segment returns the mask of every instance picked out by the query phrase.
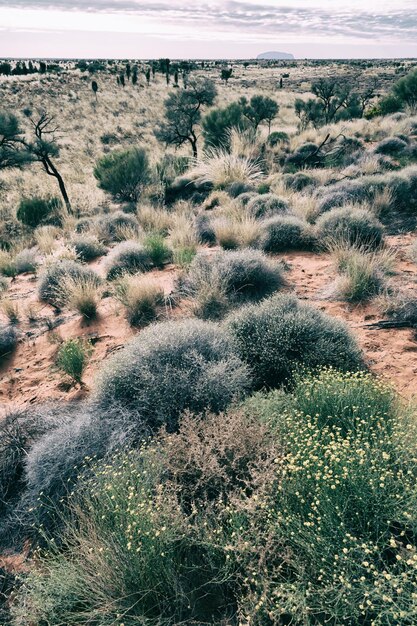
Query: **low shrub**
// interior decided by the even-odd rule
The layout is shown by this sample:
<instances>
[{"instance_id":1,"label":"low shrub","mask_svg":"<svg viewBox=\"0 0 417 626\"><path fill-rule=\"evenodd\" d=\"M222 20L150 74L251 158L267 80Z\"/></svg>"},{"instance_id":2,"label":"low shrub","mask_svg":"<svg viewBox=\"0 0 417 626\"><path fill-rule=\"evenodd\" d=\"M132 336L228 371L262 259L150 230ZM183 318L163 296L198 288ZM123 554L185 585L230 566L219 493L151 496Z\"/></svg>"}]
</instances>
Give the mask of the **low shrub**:
<instances>
[{"instance_id":1,"label":"low shrub","mask_svg":"<svg viewBox=\"0 0 417 626\"><path fill-rule=\"evenodd\" d=\"M360 203L367 202L371 204L377 195L386 190L390 192L392 199L389 207L401 213L412 213L417 207L417 166L409 166L397 172L388 172L382 175L375 175L363 176L354 180L342 181L326 187L318 187L315 194L319 200L318 208L321 213L348 203Z\"/></svg>"},{"instance_id":2,"label":"low shrub","mask_svg":"<svg viewBox=\"0 0 417 626\"><path fill-rule=\"evenodd\" d=\"M59 213L62 208L62 203L60 199L56 197L48 198L34 197L32 198L22 199L17 210L16 218L28 227L35 228L41 224L53 221L59 221Z\"/></svg>"},{"instance_id":3,"label":"low shrub","mask_svg":"<svg viewBox=\"0 0 417 626\"><path fill-rule=\"evenodd\" d=\"M89 346L85 341L78 339L69 339L62 344L58 351L56 361L57 366L76 383L80 384L82 379L82 375L85 368L90 350Z\"/></svg>"},{"instance_id":4,"label":"low shrub","mask_svg":"<svg viewBox=\"0 0 417 626\"><path fill-rule=\"evenodd\" d=\"M16 347L18 339L17 333L14 327L9 325L8 326L2 325L0 328L0 359L12 354Z\"/></svg>"},{"instance_id":5,"label":"low shrub","mask_svg":"<svg viewBox=\"0 0 417 626\"><path fill-rule=\"evenodd\" d=\"M310 175L303 172L298 172L294 174L286 173L283 177L283 181L286 188L299 192L302 191L308 187L312 188L317 186L317 182L315 178Z\"/></svg>"},{"instance_id":6,"label":"low shrub","mask_svg":"<svg viewBox=\"0 0 417 626\"><path fill-rule=\"evenodd\" d=\"M6 297L0 300L0 309L4 315L8 318L11 324L18 324L20 317L20 312L18 302L10 298Z\"/></svg>"},{"instance_id":7,"label":"low shrub","mask_svg":"<svg viewBox=\"0 0 417 626\"><path fill-rule=\"evenodd\" d=\"M71 244L75 249L77 256L80 261L87 262L91 261L107 253L107 248L100 242L95 235L81 234L71 238Z\"/></svg>"},{"instance_id":8,"label":"low shrub","mask_svg":"<svg viewBox=\"0 0 417 626\"><path fill-rule=\"evenodd\" d=\"M291 395L276 391L251 398L242 409L203 419L187 414L181 421L179 433L161 435L138 450L116 455L99 464L88 457L83 466L90 469L69 500L60 548L54 540L34 560L11 606L14 623L86 626L92 622L133 624L231 623L238 614L255 625L292 623L345 625L367 624L409 626L415 618L416 556L416 416L401 413L402 407L390 389L367 373L342 373L329 369L295 379ZM67 468L79 461L79 427L72 423L72 437L61 428L62 447L58 448L58 433L52 434L34 454L38 458L36 482L48 492L50 476L67 477ZM98 448L89 435L90 450Z\"/></svg>"},{"instance_id":9,"label":"low shrub","mask_svg":"<svg viewBox=\"0 0 417 626\"><path fill-rule=\"evenodd\" d=\"M115 287L115 297L126 307L126 316L129 322L133 326L144 326L157 318L157 308L165 303L165 298L163 288L157 283L147 278L136 278L126 276L119 280Z\"/></svg>"},{"instance_id":10,"label":"low shrub","mask_svg":"<svg viewBox=\"0 0 417 626\"><path fill-rule=\"evenodd\" d=\"M63 281L67 279L88 281L92 284L101 285L101 278L92 270L74 261L68 260L62 260L49 265L40 278L38 290L40 299L56 307L62 306L65 302L65 292L62 288Z\"/></svg>"},{"instance_id":11,"label":"low shrub","mask_svg":"<svg viewBox=\"0 0 417 626\"><path fill-rule=\"evenodd\" d=\"M133 147L126 150L115 150L99 159L94 170L94 175L98 181L100 188L110 193L114 199L118 201L135 202L139 199L143 189L150 180L150 169L148 157L146 151L142 148Z\"/></svg>"},{"instance_id":12,"label":"low shrub","mask_svg":"<svg viewBox=\"0 0 417 626\"><path fill-rule=\"evenodd\" d=\"M14 277L18 274L15 260L11 252L7 250L0 249L0 275L8 277Z\"/></svg>"},{"instance_id":13,"label":"low shrub","mask_svg":"<svg viewBox=\"0 0 417 626\"><path fill-rule=\"evenodd\" d=\"M377 218L372 215L369 211L357 208L343 207L345 208L336 208L319 217L316 223L316 231L317 237L321 242L325 244L330 241L343 241L358 246L372 248L376 248L381 245L383 238L384 228Z\"/></svg>"},{"instance_id":14,"label":"low shrub","mask_svg":"<svg viewBox=\"0 0 417 626\"><path fill-rule=\"evenodd\" d=\"M312 227L306 222L294 216L276 216L262 222L262 233L260 239L259 246L266 252L278 253L288 250L296 250L311 249L314 245L315 239Z\"/></svg>"},{"instance_id":15,"label":"low shrub","mask_svg":"<svg viewBox=\"0 0 417 626\"><path fill-rule=\"evenodd\" d=\"M294 169L322 167L324 163L324 157L316 143L308 142L298 147L292 154L291 154L286 157L286 165Z\"/></svg>"},{"instance_id":16,"label":"low shrub","mask_svg":"<svg viewBox=\"0 0 417 626\"><path fill-rule=\"evenodd\" d=\"M250 305L231 315L226 321L226 325L232 335L236 351L242 360L246 362L254 377L258 388L274 388L291 381L295 371L299 368L314 368L324 366L332 366L341 370L358 369L362 363L360 351L353 337L348 330L344 323L327 315L289 295L277 295L256 305Z\"/></svg>"},{"instance_id":17,"label":"low shrub","mask_svg":"<svg viewBox=\"0 0 417 626\"><path fill-rule=\"evenodd\" d=\"M249 214L256 218L270 217L274 215L287 213L289 209L288 203L283 199L271 193L267 193L265 194L261 194L249 200L246 206Z\"/></svg>"},{"instance_id":18,"label":"low shrub","mask_svg":"<svg viewBox=\"0 0 417 626\"><path fill-rule=\"evenodd\" d=\"M180 279L180 291L197 299L197 314L204 318L216 318L221 316L227 308L227 304L231 305L252 300L258 300L275 292L285 284L282 268L279 264L272 262L258 250L245 249L240 251L232 252L219 252L211 256L204 254L197 255L189 267L186 275Z\"/></svg>"},{"instance_id":19,"label":"low shrub","mask_svg":"<svg viewBox=\"0 0 417 626\"><path fill-rule=\"evenodd\" d=\"M139 234L140 230L138 219L134 215L126 214L121 211L117 211L100 217L97 222L96 227L97 235L99 239L106 243L110 243L114 241L123 241Z\"/></svg>"},{"instance_id":20,"label":"low shrub","mask_svg":"<svg viewBox=\"0 0 417 626\"><path fill-rule=\"evenodd\" d=\"M94 398L103 409L115 404L129 409L142 427L155 430L164 425L171 431L176 429L180 414L187 409L197 412L208 410L218 412L224 409L233 399L243 395L248 387L249 381L246 368L233 352L229 338L225 331L214 324L196 320L186 320L179 322L166 322L153 325L146 329L105 364L97 382Z\"/></svg>"},{"instance_id":21,"label":"low shrub","mask_svg":"<svg viewBox=\"0 0 417 626\"><path fill-rule=\"evenodd\" d=\"M198 239L200 243L210 245L216 243L216 236L210 217L203 213L199 213L194 220L194 227L197 234Z\"/></svg>"},{"instance_id":22,"label":"low shrub","mask_svg":"<svg viewBox=\"0 0 417 626\"><path fill-rule=\"evenodd\" d=\"M289 142L289 138L288 134L282 131L274 131L268 136L267 143L272 147L274 147L280 144L286 144Z\"/></svg>"},{"instance_id":23,"label":"low shrub","mask_svg":"<svg viewBox=\"0 0 417 626\"><path fill-rule=\"evenodd\" d=\"M142 244L134 241L126 241L118 244L108 255L105 265L108 279L112 280L124 274L130 274L148 271L152 266L152 261L149 253Z\"/></svg>"},{"instance_id":24,"label":"low shrub","mask_svg":"<svg viewBox=\"0 0 417 626\"><path fill-rule=\"evenodd\" d=\"M410 247L409 251L409 255L412 261L416 263L417 263L417 241L416 239Z\"/></svg>"},{"instance_id":25,"label":"low shrub","mask_svg":"<svg viewBox=\"0 0 417 626\"><path fill-rule=\"evenodd\" d=\"M27 273L32 273L36 272L38 265L36 249L31 249L26 249L22 250L15 256L14 261L15 266L18 274Z\"/></svg>"},{"instance_id":26,"label":"low shrub","mask_svg":"<svg viewBox=\"0 0 417 626\"><path fill-rule=\"evenodd\" d=\"M393 136L395 137L388 137L384 139L377 144L374 149L375 153L380 154L391 156L395 156L401 154L406 150L408 146L407 142L399 137Z\"/></svg>"}]
</instances>

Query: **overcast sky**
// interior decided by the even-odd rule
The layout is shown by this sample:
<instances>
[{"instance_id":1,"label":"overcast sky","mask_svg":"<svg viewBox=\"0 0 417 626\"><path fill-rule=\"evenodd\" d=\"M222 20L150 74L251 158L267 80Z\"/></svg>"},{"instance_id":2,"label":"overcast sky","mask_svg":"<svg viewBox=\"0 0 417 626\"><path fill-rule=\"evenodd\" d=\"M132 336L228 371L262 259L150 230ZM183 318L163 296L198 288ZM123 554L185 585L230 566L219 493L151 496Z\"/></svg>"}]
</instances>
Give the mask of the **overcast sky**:
<instances>
[{"instance_id":1,"label":"overcast sky","mask_svg":"<svg viewBox=\"0 0 417 626\"><path fill-rule=\"evenodd\" d=\"M0 0L0 57L160 58L165 56L175 58L251 58L262 52L275 50L293 53L296 58L417 57L417 0L284 0L171 0Z\"/></svg>"}]
</instances>

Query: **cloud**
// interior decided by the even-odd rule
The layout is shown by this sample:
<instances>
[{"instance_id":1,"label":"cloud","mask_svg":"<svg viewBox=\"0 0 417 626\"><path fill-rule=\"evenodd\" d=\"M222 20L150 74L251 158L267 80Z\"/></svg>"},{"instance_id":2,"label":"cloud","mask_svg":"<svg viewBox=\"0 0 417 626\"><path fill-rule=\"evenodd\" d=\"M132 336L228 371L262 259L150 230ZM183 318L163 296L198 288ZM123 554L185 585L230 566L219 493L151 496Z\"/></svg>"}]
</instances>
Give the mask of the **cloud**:
<instances>
[{"instance_id":1,"label":"cloud","mask_svg":"<svg viewBox=\"0 0 417 626\"><path fill-rule=\"evenodd\" d=\"M312 3L312 0L291 0L291 7L284 4L277 6L261 0L243 1L245 0L213 1L208 0L204 3L187 3L183 0L150 1L136 0L9 0L6 8L25 9L41 9L51 11L51 17L54 10L98 14L133 15L158 21L165 24L192 26L223 32L238 32L242 34L258 34L259 36L302 35L320 37L335 37L360 40L364 41L370 38L393 41L417 41L417 12L412 10L412 3L407 0L400 2L385 4L381 3L380 8L371 10L353 0L349 4L347 0L344 8L340 3L323 1Z\"/></svg>"}]
</instances>

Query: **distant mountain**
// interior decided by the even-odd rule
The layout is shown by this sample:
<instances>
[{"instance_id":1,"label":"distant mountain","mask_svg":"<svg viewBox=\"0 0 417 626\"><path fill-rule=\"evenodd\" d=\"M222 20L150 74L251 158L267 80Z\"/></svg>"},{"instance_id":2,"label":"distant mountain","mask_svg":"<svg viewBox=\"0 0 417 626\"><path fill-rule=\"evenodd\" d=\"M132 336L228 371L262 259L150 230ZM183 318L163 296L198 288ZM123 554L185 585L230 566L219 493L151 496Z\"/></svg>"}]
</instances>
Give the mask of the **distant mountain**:
<instances>
[{"instance_id":1,"label":"distant mountain","mask_svg":"<svg viewBox=\"0 0 417 626\"><path fill-rule=\"evenodd\" d=\"M257 58L259 60L290 60L295 59L293 55L289 53L275 51L271 51L269 52L265 52L258 55Z\"/></svg>"}]
</instances>

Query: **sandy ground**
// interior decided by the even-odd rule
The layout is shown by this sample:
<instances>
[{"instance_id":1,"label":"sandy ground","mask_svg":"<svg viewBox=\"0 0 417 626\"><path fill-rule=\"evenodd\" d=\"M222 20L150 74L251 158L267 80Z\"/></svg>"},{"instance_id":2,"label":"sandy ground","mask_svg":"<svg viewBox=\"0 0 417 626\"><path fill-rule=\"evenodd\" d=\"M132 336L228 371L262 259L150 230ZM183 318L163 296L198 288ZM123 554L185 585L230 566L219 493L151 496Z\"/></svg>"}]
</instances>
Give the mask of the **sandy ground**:
<instances>
[{"instance_id":1,"label":"sandy ground","mask_svg":"<svg viewBox=\"0 0 417 626\"><path fill-rule=\"evenodd\" d=\"M15 353L0 365L0 410L4 412L23 406L55 399L72 399L85 396L93 386L96 373L104 359L117 350L138 331L131 328L125 319L122 304L108 296L100 304L98 318L89 324L84 323L78 314L63 311L57 315L51 307L38 302L36 289L37 283L32 275L21 275L11 282L7 296L18 303L21 320L18 325L20 340ZM403 396L410 398L417 394L417 340L415 331L408 329L375 330L367 326L383 317L374 303L352 307L344 302L329 300L325 294L334 279L335 273L329 255L302 252L279 255L288 265L288 289L320 309L334 316L345 320L358 340L372 370L392 383ZM93 346L92 354L83 378L83 387L70 386L64 375L55 366L55 357L61 341L73 337L83 337L90 340ZM392 281L403 289L416 293L417 281L417 271L415 266L407 260L406 250L412 238L408 236L388 237L388 244L397 251L398 259ZM171 266L161 271L150 272L150 276L163 286L166 296L174 290L177 269ZM174 309L168 308L160 312L162 318L177 317L186 314L184 307ZM27 310L30 305L38 308L38 319L31 323L27 320ZM101 274L103 260L90 265Z\"/></svg>"}]
</instances>

